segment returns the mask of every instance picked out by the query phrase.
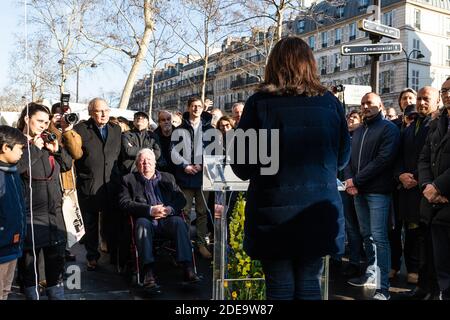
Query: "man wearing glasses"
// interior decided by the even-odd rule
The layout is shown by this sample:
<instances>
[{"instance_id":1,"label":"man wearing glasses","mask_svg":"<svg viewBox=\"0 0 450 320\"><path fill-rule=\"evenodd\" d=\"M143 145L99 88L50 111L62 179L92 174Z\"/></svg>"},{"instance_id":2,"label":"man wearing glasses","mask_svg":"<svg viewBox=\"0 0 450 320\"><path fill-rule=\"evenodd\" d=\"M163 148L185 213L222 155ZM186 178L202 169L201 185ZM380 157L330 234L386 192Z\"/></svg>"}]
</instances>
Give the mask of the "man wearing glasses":
<instances>
[{"instance_id":1,"label":"man wearing glasses","mask_svg":"<svg viewBox=\"0 0 450 320\"><path fill-rule=\"evenodd\" d=\"M158 114L158 127L154 132L158 137L160 143L161 149L161 155L164 160L164 165L159 169L162 171L168 172L175 175L175 167L171 159L170 149L171 141L171 136L173 131L175 127L172 123L172 115L169 111L161 110Z\"/></svg>"},{"instance_id":2,"label":"man wearing glasses","mask_svg":"<svg viewBox=\"0 0 450 320\"><path fill-rule=\"evenodd\" d=\"M110 109L106 101L100 98L95 98L89 102L88 108L90 119L76 125L74 129L82 138L82 157L75 162L77 177L77 191L86 231L83 241L87 252L87 267L90 271L95 270L100 255L98 251L99 239L98 235L99 229L99 212L102 212L102 223L108 245L113 241L113 234L114 222L110 219L114 218L115 204L111 199L117 198L118 188L120 184L120 177L117 163L121 148L121 130L119 126L109 122ZM113 249L110 245L110 250L113 255Z\"/></svg>"}]
</instances>

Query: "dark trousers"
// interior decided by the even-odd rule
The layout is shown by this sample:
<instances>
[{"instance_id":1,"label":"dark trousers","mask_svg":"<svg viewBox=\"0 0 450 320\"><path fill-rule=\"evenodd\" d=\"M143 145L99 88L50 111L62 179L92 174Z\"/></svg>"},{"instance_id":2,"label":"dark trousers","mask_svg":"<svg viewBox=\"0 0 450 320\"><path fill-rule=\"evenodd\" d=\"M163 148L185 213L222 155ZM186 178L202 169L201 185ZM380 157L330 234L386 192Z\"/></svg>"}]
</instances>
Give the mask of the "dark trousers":
<instances>
[{"instance_id":1,"label":"dark trousers","mask_svg":"<svg viewBox=\"0 0 450 320\"><path fill-rule=\"evenodd\" d=\"M431 230L431 225L429 224L420 223L419 230L419 238L418 236L420 257L419 272L418 287L422 289L431 294L435 294L439 291L439 287L437 282L437 278L434 264L433 251L433 244Z\"/></svg>"},{"instance_id":2,"label":"dark trousers","mask_svg":"<svg viewBox=\"0 0 450 320\"><path fill-rule=\"evenodd\" d=\"M83 244L85 245L86 253L86 258L88 261L97 260L100 258L100 254L98 250L99 242L99 211L88 211L82 209L82 213L83 219L85 226L85 234L83 237Z\"/></svg>"},{"instance_id":3,"label":"dark trousers","mask_svg":"<svg viewBox=\"0 0 450 320\"><path fill-rule=\"evenodd\" d=\"M390 229L389 236L391 247L391 268L397 271L401 270L401 261L402 255L404 256L406 267L408 273L417 273L419 268L419 228L412 229L408 228L408 224L401 221L396 221L395 227L392 229ZM402 230L404 230L404 244L402 244Z\"/></svg>"},{"instance_id":4,"label":"dark trousers","mask_svg":"<svg viewBox=\"0 0 450 320\"><path fill-rule=\"evenodd\" d=\"M143 265L154 263L153 245L154 237L159 237L168 238L174 241L176 248L176 258L177 262L192 262L192 248L189 236L189 229L187 223L179 216L171 216L167 218L158 220L156 220L158 225L154 225L153 221L145 218L140 218L136 220L135 229L135 237L138 253L141 259L140 263Z\"/></svg>"},{"instance_id":5,"label":"dark trousers","mask_svg":"<svg viewBox=\"0 0 450 320\"><path fill-rule=\"evenodd\" d=\"M295 260L261 260L263 270L265 274L266 288L266 300L292 300L296 299L305 300L321 300L321 295L320 282L323 269L323 258L313 258L315 259Z\"/></svg>"},{"instance_id":6,"label":"dark trousers","mask_svg":"<svg viewBox=\"0 0 450 320\"><path fill-rule=\"evenodd\" d=\"M44 255L45 272L45 278L47 283L47 287L52 287L57 285L63 281L65 258L65 244L62 245L43 247L42 250L36 249L36 257L38 261L41 253ZM34 266L33 250L24 250L22 256L18 262L19 273L20 273L22 284L24 288L32 287L36 285L36 280ZM39 269L37 265L37 273ZM36 278L39 279L39 274Z\"/></svg>"},{"instance_id":7,"label":"dark trousers","mask_svg":"<svg viewBox=\"0 0 450 320\"><path fill-rule=\"evenodd\" d=\"M432 237L434 253L434 259L437 276L440 289L446 296L450 297L450 227L445 225L433 224L432 227Z\"/></svg>"},{"instance_id":8,"label":"dark trousers","mask_svg":"<svg viewBox=\"0 0 450 320\"><path fill-rule=\"evenodd\" d=\"M345 228L347 239L349 255L349 261L350 263L359 267L362 253L363 245L363 240L361 235L358 221L354 204L353 196L351 196L347 193L345 191L341 191L340 193L343 204L344 210L345 224Z\"/></svg>"}]
</instances>

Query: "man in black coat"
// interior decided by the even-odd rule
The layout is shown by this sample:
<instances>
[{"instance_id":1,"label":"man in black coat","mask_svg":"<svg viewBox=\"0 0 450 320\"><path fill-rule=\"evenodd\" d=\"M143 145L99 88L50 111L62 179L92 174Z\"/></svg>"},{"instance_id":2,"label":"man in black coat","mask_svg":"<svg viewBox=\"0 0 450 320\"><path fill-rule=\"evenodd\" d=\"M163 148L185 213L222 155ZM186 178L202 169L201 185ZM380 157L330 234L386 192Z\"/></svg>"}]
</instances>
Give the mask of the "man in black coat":
<instances>
[{"instance_id":1,"label":"man in black coat","mask_svg":"<svg viewBox=\"0 0 450 320\"><path fill-rule=\"evenodd\" d=\"M418 91L417 106L413 105L407 106L405 110L405 116L412 117L414 114L410 109L415 109L415 119L411 124L402 131L399 155L397 162L396 172L395 176L400 183L398 192L399 210L400 222L399 220L400 230L404 223L405 235L404 253L408 276L408 282L413 283L417 283L419 268L419 246L420 232L419 228L420 204L422 196L418 183L418 173L417 166L420 154L424 145L432 121L431 114L437 110L439 102L439 93L437 89L430 87L425 87ZM400 247L399 258L401 257L401 245Z\"/></svg>"},{"instance_id":2,"label":"man in black coat","mask_svg":"<svg viewBox=\"0 0 450 320\"><path fill-rule=\"evenodd\" d=\"M164 160L163 165L159 167L160 171L168 172L175 175L175 166L172 161L171 156L171 137L172 133L175 128L172 123L172 114L168 111L162 110L158 112L158 127L154 132L158 137L159 142L161 147L161 156Z\"/></svg>"},{"instance_id":3,"label":"man in black coat","mask_svg":"<svg viewBox=\"0 0 450 320\"><path fill-rule=\"evenodd\" d=\"M176 248L176 261L183 265L184 280L188 282L196 282L200 280L194 273L192 265L192 250L188 226L182 217L181 212L187 201L182 192L176 184L172 174L156 171L156 162L154 152L149 149L143 149L137 153L136 162L137 172L130 173L123 177L119 202L122 210L133 217L135 221L134 235L140 259L144 269L144 286L149 289L158 288L154 275L153 236L167 237L174 241Z\"/></svg>"},{"instance_id":4,"label":"man in black coat","mask_svg":"<svg viewBox=\"0 0 450 320\"><path fill-rule=\"evenodd\" d=\"M430 129L426 142L421 154L418 167L419 171L419 184L423 191L424 198L422 199L420 215L421 221L431 229L431 234L435 268L439 285L441 299L450 300L450 207L449 203L450 193L450 123L449 117L450 111L450 77L442 84L441 93L445 108L444 110L436 121L436 126ZM419 275L419 284L421 280L421 275Z\"/></svg>"},{"instance_id":5,"label":"man in black coat","mask_svg":"<svg viewBox=\"0 0 450 320\"><path fill-rule=\"evenodd\" d=\"M134 114L134 129L124 132L122 136L121 165L121 170L123 174L126 174L136 170L135 159L138 152L144 148L148 148L154 151L158 167L163 166L161 155L161 147L160 147L157 135L150 131L149 130L149 115L141 111Z\"/></svg>"},{"instance_id":6,"label":"man in black coat","mask_svg":"<svg viewBox=\"0 0 450 320\"><path fill-rule=\"evenodd\" d=\"M115 223L115 201L120 183L120 176L118 166L121 142L121 130L119 126L108 122L110 110L106 101L100 98L95 98L89 102L88 108L90 119L76 125L74 129L82 138L82 150L83 156L75 162L77 177L77 192L86 229L86 233L83 240L87 251L88 270L95 270L100 255L98 251L99 237L98 238L99 227L98 229L99 212L102 212L102 222L106 238L112 252L114 247L113 243Z\"/></svg>"}]
</instances>

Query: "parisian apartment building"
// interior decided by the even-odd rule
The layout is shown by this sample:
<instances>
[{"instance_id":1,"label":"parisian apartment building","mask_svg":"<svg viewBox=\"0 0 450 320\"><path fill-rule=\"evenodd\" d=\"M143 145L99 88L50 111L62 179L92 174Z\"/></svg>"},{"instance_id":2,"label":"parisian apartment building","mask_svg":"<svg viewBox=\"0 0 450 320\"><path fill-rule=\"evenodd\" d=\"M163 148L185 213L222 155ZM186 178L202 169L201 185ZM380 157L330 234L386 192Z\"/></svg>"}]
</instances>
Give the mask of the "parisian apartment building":
<instances>
[{"instance_id":1,"label":"parisian apartment building","mask_svg":"<svg viewBox=\"0 0 450 320\"><path fill-rule=\"evenodd\" d=\"M381 23L400 30L400 39L395 40L384 37L381 42L401 42L403 49L400 54L384 54L380 56L379 90L386 107L398 107L397 99L400 91L408 86L416 90L426 85L438 88L450 74L450 0L381 0ZM341 56L341 45L359 45L372 43L367 33L358 29L358 22L364 19L372 19L371 0L338 1L341 5L331 5L327 0L316 4L313 15L292 17L285 22L283 28L283 35L298 35L308 43L314 52L322 82L329 87L340 84L370 85L370 55ZM270 47L267 41L269 31L254 28L248 37L229 37L224 41L220 50L210 56L207 68L206 98L213 100L215 106L229 113L232 103L239 101L245 101L252 93L264 75L264 68ZM153 118L159 109L185 111L187 99L192 96L201 94L201 81L203 74L203 60L193 56L180 57L176 63L169 63L155 72L153 106ZM150 74L135 84L129 106L130 110L149 110Z\"/></svg>"}]
</instances>

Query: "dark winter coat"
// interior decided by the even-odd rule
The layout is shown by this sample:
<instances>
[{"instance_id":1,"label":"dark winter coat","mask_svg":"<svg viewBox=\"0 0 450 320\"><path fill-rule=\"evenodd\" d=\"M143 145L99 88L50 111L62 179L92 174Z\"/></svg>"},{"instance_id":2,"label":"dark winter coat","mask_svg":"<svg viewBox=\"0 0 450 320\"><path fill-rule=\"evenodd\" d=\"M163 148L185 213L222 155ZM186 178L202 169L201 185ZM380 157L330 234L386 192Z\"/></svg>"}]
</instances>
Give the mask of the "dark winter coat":
<instances>
[{"instance_id":1,"label":"dark winter coat","mask_svg":"<svg viewBox=\"0 0 450 320\"><path fill-rule=\"evenodd\" d=\"M159 142L161 147L161 157L164 161L160 161L161 163L158 169L158 170L171 173L171 174L175 174L175 166L172 161L171 156L171 136L167 137L163 135L160 127L158 125L158 127L154 132L158 137ZM174 129L175 131L175 126L172 126L172 133Z\"/></svg>"},{"instance_id":2,"label":"dark winter coat","mask_svg":"<svg viewBox=\"0 0 450 320\"><path fill-rule=\"evenodd\" d=\"M374 118L364 121L364 124L355 130L352 136L352 149L350 162L344 172L346 180L352 178L353 182L359 193L364 193L387 194L392 192L395 186L394 173L394 167L398 150L400 138L400 130L390 121L383 119L380 111Z\"/></svg>"},{"instance_id":3,"label":"dark winter coat","mask_svg":"<svg viewBox=\"0 0 450 320\"><path fill-rule=\"evenodd\" d=\"M418 166L419 172L419 183L422 191L427 184L433 183L440 194L450 199L450 130L448 130L449 121L448 114L448 109L445 109L437 120L434 120L421 153ZM421 205L420 218L422 222L429 223L432 219L434 223L450 226L450 204L431 204L423 197Z\"/></svg>"},{"instance_id":4,"label":"dark winter coat","mask_svg":"<svg viewBox=\"0 0 450 320\"><path fill-rule=\"evenodd\" d=\"M201 188L202 184L202 179L203 175L202 170L194 175L187 174L184 170L188 164L177 164L175 167L175 177L178 185L182 188L187 188L196 189ZM181 125L174 130L172 134L172 140L175 133L181 130L187 130L190 137L191 141L194 141L194 130L191 125L189 121L189 113L185 112L183 115L183 119ZM203 112L201 116L201 127L203 134L208 130L213 128L211 124L211 116L209 113ZM189 164L194 164L194 143L191 143L191 147L190 151L191 161ZM203 150L209 145L210 141L206 140L202 135ZM177 141L172 141L171 148L179 142ZM186 159L189 159L188 155L184 155L181 152L181 156ZM195 164L202 164L202 162Z\"/></svg>"},{"instance_id":5,"label":"dark winter coat","mask_svg":"<svg viewBox=\"0 0 450 320\"><path fill-rule=\"evenodd\" d=\"M404 173L411 173L414 175L414 179L418 181L418 160L423 147L430 127L431 117L422 117L417 119L401 133L400 145L396 168L395 177L398 181L400 175ZM422 196L422 193L419 186L409 189L404 189L400 181L398 182L399 190L398 194L399 208L399 212L401 220L418 224L420 212L420 204ZM417 133L416 132L417 121L420 121L418 126Z\"/></svg>"},{"instance_id":6,"label":"dark winter coat","mask_svg":"<svg viewBox=\"0 0 450 320\"><path fill-rule=\"evenodd\" d=\"M0 264L12 261L22 256L23 247L26 230L26 209L23 194L21 179L17 171L17 166L0 162Z\"/></svg>"},{"instance_id":7,"label":"dark winter coat","mask_svg":"<svg viewBox=\"0 0 450 320\"><path fill-rule=\"evenodd\" d=\"M144 184L139 176L140 172L134 172L124 176L122 179L122 186L119 198L120 208L126 213L131 215L136 219L141 217L151 219L150 214L150 209L144 189ZM184 195L176 183L174 177L170 173L160 172L161 178L158 185L160 189L162 200L164 206L171 206L174 210L173 214L178 215L180 214L186 203Z\"/></svg>"},{"instance_id":8,"label":"dark winter coat","mask_svg":"<svg viewBox=\"0 0 450 320\"><path fill-rule=\"evenodd\" d=\"M64 244L66 240L66 231L62 211L62 194L59 174L71 169L72 165L72 159L65 149L60 147L59 152L53 155L55 160L53 170L49 159L50 153L45 149L40 149L31 143L28 148L25 149L22 157L18 164L18 170L22 178L27 214L27 231L25 243L25 249L32 249L32 243L31 221L30 202L30 192L29 183L31 175L32 196L32 207L35 247L39 248ZM31 174L29 173L28 158L28 153L30 153L31 159Z\"/></svg>"},{"instance_id":9,"label":"dark winter coat","mask_svg":"<svg viewBox=\"0 0 450 320\"><path fill-rule=\"evenodd\" d=\"M136 170L135 161L136 157L139 151L144 148L149 148L154 152L157 163L158 168L163 165L161 155L161 148L158 140L158 136L154 133L148 130L140 132L136 130L130 130L122 134L121 145L122 143L121 154L121 170L122 174L126 174Z\"/></svg>"},{"instance_id":10,"label":"dark winter coat","mask_svg":"<svg viewBox=\"0 0 450 320\"><path fill-rule=\"evenodd\" d=\"M350 138L342 105L332 94L327 92L322 96L311 97L301 96L277 96L267 93L255 93L247 101L237 129L279 129L279 171L273 175L261 175L260 169L267 166L260 164L232 164L232 169L238 177L244 180L250 180L245 211L244 249L254 259L284 259L317 257L344 252L344 223L342 202L337 187L337 172L348 163L350 152ZM247 142L244 150L236 150L237 155L244 153L246 157L259 142L251 145Z\"/></svg>"},{"instance_id":11,"label":"dark winter coat","mask_svg":"<svg viewBox=\"0 0 450 320\"><path fill-rule=\"evenodd\" d=\"M120 182L120 174L118 166L118 161L121 148L121 130L119 126L111 123L107 123L108 133L106 142L103 141L101 134L92 118L87 121L77 124L74 129L82 137L82 146L83 156L79 159L75 161L75 165L77 174L77 190L81 208L83 210L97 211L108 210L112 199L116 199Z\"/></svg>"}]
</instances>

